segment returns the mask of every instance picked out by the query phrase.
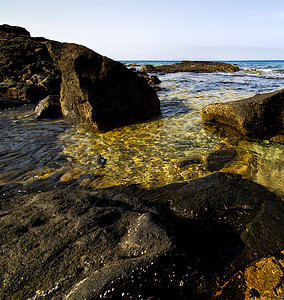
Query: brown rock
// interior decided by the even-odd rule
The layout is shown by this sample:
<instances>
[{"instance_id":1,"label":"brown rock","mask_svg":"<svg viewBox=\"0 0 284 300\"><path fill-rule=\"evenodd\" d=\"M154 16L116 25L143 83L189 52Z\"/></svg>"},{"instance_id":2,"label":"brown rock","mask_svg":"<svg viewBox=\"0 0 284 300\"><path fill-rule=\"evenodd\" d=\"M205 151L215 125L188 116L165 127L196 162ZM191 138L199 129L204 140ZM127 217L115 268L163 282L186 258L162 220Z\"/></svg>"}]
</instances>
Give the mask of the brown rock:
<instances>
[{"instance_id":1,"label":"brown rock","mask_svg":"<svg viewBox=\"0 0 284 300\"><path fill-rule=\"evenodd\" d=\"M30 33L24 28L16 26L12 26L7 24L2 24L4 25L0 25L0 38L13 38L16 36L21 36L30 37Z\"/></svg>"},{"instance_id":2,"label":"brown rock","mask_svg":"<svg viewBox=\"0 0 284 300\"><path fill-rule=\"evenodd\" d=\"M209 299L224 300L230 299L235 300L243 299L246 300L254 299L265 300L269 299L272 300L279 300L284 298L284 283L283 279L284 273L284 261L273 256L265 256L245 268L244 272L240 271L229 279L224 286L220 287L214 292L214 296Z\"/></svg>"},{"instance_id":3,"label":"brown rock","mask_svg":"<svg viewBox=\"0 0 284 300\"><path fill-rule=\"evenodd\" d=\"M35 103L41 100L51 94L60 94L61 74L56 68L52 60L42 39L30 37L29 32L25 29L20 27L5 25L1 25L0 30L0 97L8 99L14 99L21 100L24 102L31 102ZM11 108L16 101L11 101L10 106Z\"/></svg>"},{"instance_id":4,"label":"brown rock","mask_svg":"<svg viewBox=\"0 0 284 300\"><path fill-rule=\"evenodd\" d=\"M252 138L264 138L275 134L284 128L284 89L276 92L254 95L256 96L250 98L241 100L224 103L219 103L211 104L203 108L202 113L202 117L205 122L216 123L233 127L243 135Z\"/></svg>"},{"instance_id":5,"label":"brown rock","mask_svg":"<svg viewBox=\"0 0 284 300\"><path fill-rule=\"evenodd\" d=\"M260 299L282 299L279 297L284 297L284 283L283 279L284 273L284 260L278 260L274 257L265 257L245 269L244 275L247 285L246 299L249 299L252 293L258 294Z\"/></svg>"},{"instance_id":6,"label":"brown rock","mask_svg":"<svg viewBox=\"0 0 284 300\"><path fill-rule=\"evenodd\" d=\"M52 58L57 64L62 74L61 98L60 98L63 115L82 122L97 126L100 130L109 130L113 128L146 120L160 114L160 102L154 90L147 83L143 78L138 77L135 73L128 69L122 64L100 55L89 49L80 45L55 42L47 42L49 52Z\"/></svg>"},{"instance_id":7,"label":"brown rock","mask_svg":"<svg viewBox=\"0 0 284 300\"><path fill-rule=\"evenodd\" d=\"M150 65L146 65L143 71L152 72L174 73L179 72L191 72L200 73L223 72L234 72L239 70L239 67L226 63L215 62L199 61L181 61L181 62L169 65L162 65L154 67Z\"/></svg>"}]
</instances>

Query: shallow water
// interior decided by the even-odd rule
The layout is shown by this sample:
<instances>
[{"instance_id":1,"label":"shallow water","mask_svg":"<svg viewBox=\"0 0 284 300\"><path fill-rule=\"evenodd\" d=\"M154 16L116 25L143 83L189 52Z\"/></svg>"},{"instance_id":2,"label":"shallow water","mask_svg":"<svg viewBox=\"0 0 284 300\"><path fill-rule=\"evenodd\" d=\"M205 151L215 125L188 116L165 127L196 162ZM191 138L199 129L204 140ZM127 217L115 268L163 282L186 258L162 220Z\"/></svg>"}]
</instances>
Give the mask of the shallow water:
<instances>
[{"instance_id":1,"label":"shallow water","mask_svg":"<svg viewBox=\"0 0 284 300\"><path fill-rule=\"evenodd\" d=\"M230 162L224 164L220 170L237 173L264 185L279 194L283 193L284 145L266 141L248 141L219 136L215 133L205 128L201 118L201 110L205 105L215 102L223 102L245 98L260 92L270 92L284 87L284 62L236 62L242 70L235 73L218 73L206 74L180 73L159 75L161 91L157 93L161 101L162 117L143 123L116 129L106 133L97 132L66 120L48 121L34 121L32 106L0 112L1 159L0 164L0 185L19 183L24 184L54 175L54 185L58 179L67 183L76 180L87 187L106 187L116 185L138 184L146 188L158 187L175 182L187 181L211 173L206 166L206 156L220 148L236 152L237 156Z\"/></svg>"}]
</instances>

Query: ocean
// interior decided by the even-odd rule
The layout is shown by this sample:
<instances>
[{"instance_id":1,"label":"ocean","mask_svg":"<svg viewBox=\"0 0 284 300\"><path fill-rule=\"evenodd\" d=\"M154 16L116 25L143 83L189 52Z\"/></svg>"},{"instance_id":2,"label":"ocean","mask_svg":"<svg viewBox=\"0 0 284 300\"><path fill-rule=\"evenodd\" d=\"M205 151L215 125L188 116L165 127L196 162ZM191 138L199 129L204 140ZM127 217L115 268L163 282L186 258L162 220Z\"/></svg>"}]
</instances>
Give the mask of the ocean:
<instances>
[{"instance_id":1,"label":"ocean","mask_svg":"<svg viewBox=\"0 0 284 300\"><path fill-rule=\"evenodd\" d=\"M154 188L177 182L189 181L211 173L205 165L208 155L221 149L232 151L237 154L232 161L225 162L220 171L240 174L243 178L247 178L265 186L272 191L282 196L284 192L284 145L274 141L264 140L249 140L222 135L211 130L204 125L201 118L201 111L204 106L216 102L223 102L247 98L256 94L270 92L284 88L284 61L227 61L240 67L240 71L233 73L191 73L157 74L161 82L158 93L161 103L162 117L142 123L115 129L106 133L93 131L69 120L39 121L34 119L32 105L0 112L0 135L1 139L0 150L0 183L2 194L6 193L12 188L17 188L20 193L28 186L44 180L47 185L55 186L60 183L71 184L78 183L89 188L136 184L144 188ZM177 61L123 61L124 63L151 64L156 65L173 63Z\"/></svg>"}]
</instances>

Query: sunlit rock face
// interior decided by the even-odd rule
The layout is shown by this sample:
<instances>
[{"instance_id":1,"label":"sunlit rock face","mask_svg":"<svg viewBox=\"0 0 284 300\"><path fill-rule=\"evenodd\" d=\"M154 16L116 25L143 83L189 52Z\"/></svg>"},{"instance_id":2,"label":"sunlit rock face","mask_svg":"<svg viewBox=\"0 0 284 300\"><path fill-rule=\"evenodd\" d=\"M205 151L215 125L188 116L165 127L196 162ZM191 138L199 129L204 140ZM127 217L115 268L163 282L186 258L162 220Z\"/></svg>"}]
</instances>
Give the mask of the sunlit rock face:
<instances>
[{"instance_id":1,"label":"sunlit rock face","mask_svg":"<svg viewBox=\"0 0 284 300\"><path fill-rule=\"evenodd\" d=\"M153 88L149 86L144 78L139 77L133 72L120 63L103 56L83 46L74 44L54 42L47 42L49 53L58 66L62 74L61 98L60 98L63 114L67 117L83 122L97 126L100 130L107 130L127 124L131 124L146 120L160 114L160 102Z\"/></svg>"},{"instance_id":2,"label":"sunlit rock face","mask_svg":"<svg viewBox=\"0 0 284 300\"><path fill-rule=\"evenodd\" d=\"M284 90L274 92L265 94L258 94L253 97L246 99L224 103L216 103L206 106L202 111L202 117L205 122L219 123L225 125L232 126L245 136L253 138L264 138L275 134L283 129L284 119Z\"/></svg>"}]
</instances>

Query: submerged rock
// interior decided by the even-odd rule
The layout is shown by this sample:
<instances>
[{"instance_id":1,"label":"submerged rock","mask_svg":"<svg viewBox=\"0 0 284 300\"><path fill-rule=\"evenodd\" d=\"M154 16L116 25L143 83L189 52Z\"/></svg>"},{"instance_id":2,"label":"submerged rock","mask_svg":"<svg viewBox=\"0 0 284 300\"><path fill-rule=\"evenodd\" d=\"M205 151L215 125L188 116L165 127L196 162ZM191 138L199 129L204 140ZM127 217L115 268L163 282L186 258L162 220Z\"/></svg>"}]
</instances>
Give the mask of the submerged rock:
<instances>
[{"instance_id":1,"label":"submerged rock","mask_svg":"<svg viewBox=\"0 0 284 300\"><path fill-rule=\"evenodd\" d=\"M206 169L211 172L215 171L219 171L221 169L225 167L234 160L235 160L237 156L237 152L235 150L231 149L223 149L221 148L216 151L211 153L206 159Z\"/></svg>"},{"instance_id":2,"label":"submerged rock","mask_svg":"<svg viewBox=\"0 0 284 300\"><path fill-rule=\"evenodd\" d=\"M160 114L160 102L153 88L148 85L145 79L138 76L133 72L125 67L122 63L116 62L106 57L102 56L87 48L80 45L55 42L47 42L49 53L58 66L62 74L61 94L60 98L63 115L70 118L96 126L102 130L109 130L116 127L143 121Z\"/></svg>"},{"instance_id":3,"label":"submerged rock","mask_svg":"<svg viewBox=\"0 0 284 300\"><path fill-rule=\"evenodd\" d=\"M280 253L284 245L283 229L284 209L282 200L261 186L235 175L224 173L216 173L187 183L170 185L154 190L142 190L135 186L88 191L80 187L59 188L53 191L31 192L23 196L11 196L1 200L0 221L0 236L1 255L0 270L2 275L0 297L7 299L11 297L19 299L33 298L44 295L46 299L97 299L101 298L116 299L125 298L166 299L177 297L181 299L201 299L208 298L234 274L246 268L246 279L250 290L255 289L262 295L261 285L262 279L253 276L258 269L252 270L250 264L263 257ZM281 272L265 285L265 289L272 290L282 279ZM271 272L280 269L268 262L263 264L261 268L267 267ZM230 297L231 289L222 291L223 299L238 299Z\"/></svg>"},{"instance_id":4,"label":"submerged rock","mask_svg":"<svg viewBox=\"0 0 284 300\"><path fill-rule=\"evenodd\" d=\"M173 73L180 72L191 72L200 73L223 72L234 72L239 71L239 67L226 63L217 62L199 61L181 61L181 62L169 65L162 65L154 67L153 65L145 65L140 71L153 72Z\"/></svg>"},{"instance_id":5,"label":"submerged rock","mask_svg":"<svg viewBox=\"0 0 284 300\"><path fill-rule=\"evenodd\" d=\"M211 104L203 108L202 113L202 117L204 122L224 125L233 127L234 128L243 135L250 138L258 138L262 139L271 136L284 129L284 90L263 94L259 94L247 99L223 103L219 103Z\"/></svg>"}]
</instances>

